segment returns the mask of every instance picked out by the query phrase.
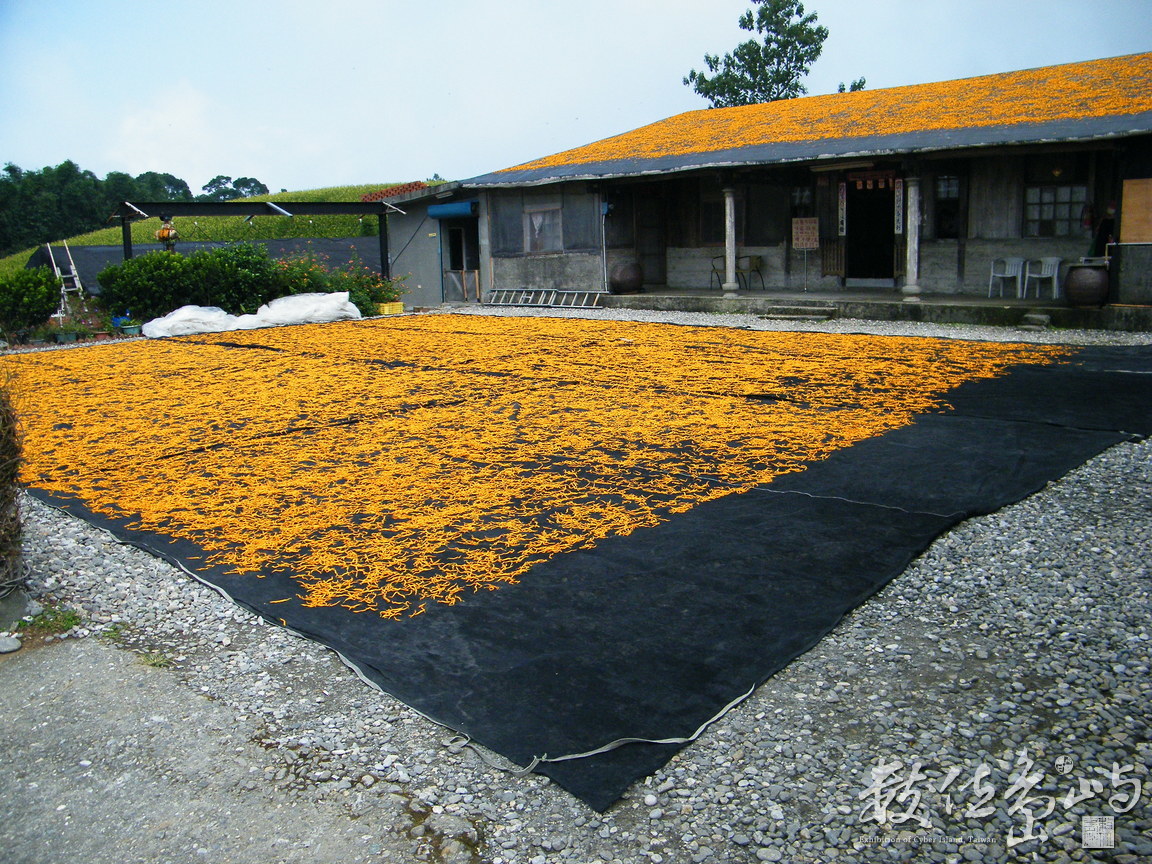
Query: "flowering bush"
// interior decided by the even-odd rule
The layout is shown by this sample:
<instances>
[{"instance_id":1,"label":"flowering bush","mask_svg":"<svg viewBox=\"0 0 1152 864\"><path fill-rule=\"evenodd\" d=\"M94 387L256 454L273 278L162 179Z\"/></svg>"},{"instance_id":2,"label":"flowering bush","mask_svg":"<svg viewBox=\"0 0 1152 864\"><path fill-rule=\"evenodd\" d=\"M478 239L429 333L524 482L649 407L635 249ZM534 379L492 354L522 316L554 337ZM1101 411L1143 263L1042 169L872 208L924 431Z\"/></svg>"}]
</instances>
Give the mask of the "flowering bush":
<instances>
[{"instance_id":1,"label":"flowering bush","mask_svg":"<svg viewBox=\"0 0 1152 864\"><path fill-rule=\"evenodd\" d=\"M312 252L301 252L273 262L273 281L277 296L286 296L304 293L348 292L350 300L364 316L375 315L377 304L397 301L403 292L402 282L405 277L389 280L356 259L338 267L330 268L325 257Z\"/></svg>"},{"instance_id":2,"label":"flowering bush","mask_svg":"<svg viewBox=\"0 0 1152 864\"><path fill-rule=\"evenodd\" d=\"M391 279L387 279L358 260L354 260L330 273L335 287L331 290L348 291L350 299L364 315L375 314L377 304L397 301L404 292L402 283L406 276Z\"/></svg>"},{"instance_id":3,"label":"flowering bush","mask_svg":"<svg viewBox=\"0 0 1152 864\"><path fill-rule=\"evenodd\" d=\"M323 256L309 251L297 253L274 261L272 267L272 278L276 296L287 296L305 293L327 293L332 290L329 286L331 281L328 269L325 265Z\"/></svg>"}]
</instances>

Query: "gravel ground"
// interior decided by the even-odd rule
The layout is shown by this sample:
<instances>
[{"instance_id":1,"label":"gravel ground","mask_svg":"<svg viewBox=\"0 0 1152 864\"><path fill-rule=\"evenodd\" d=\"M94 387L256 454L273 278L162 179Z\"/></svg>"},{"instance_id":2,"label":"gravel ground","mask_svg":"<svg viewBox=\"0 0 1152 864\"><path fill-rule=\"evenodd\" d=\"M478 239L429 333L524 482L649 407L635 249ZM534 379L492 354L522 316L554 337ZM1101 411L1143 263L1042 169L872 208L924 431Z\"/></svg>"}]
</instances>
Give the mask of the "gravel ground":
<instances>
[{"instance_id":1,"label":"gravel ground","mask_svg":"<svg viewBox=\"0 0 1152 864\"><path fill-rule=\"evenodd\" d=\"M1024 502L958 525L880 593L846 618L821 644L784 670L603 815L590 810L542 777L501 773L409 708L365 685L329 651L258 620L165 563L34 501L27 501L26 553L33 595L81 610L84 622L65 637L30 645L0 661L0 706L9 734L0 736L0 848L6 861L457 862L548 864L555 862L906 862L1081 861L1152 862L1151 616L1148 550L1152 548L1152 442L1116 446ZM582 316L728 326L1082 344L1151 344L1152 335L839 321L801 326L748 316L579 310Z\"/></svg>"}]
</instances>

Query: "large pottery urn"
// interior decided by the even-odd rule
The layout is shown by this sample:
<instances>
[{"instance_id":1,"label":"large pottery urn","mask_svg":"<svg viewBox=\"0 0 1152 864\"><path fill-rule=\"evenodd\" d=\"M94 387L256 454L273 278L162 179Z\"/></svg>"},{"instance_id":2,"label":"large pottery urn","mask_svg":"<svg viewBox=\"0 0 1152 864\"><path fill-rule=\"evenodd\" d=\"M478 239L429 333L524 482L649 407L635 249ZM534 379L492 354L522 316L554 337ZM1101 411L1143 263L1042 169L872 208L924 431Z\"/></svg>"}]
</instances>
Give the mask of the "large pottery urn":
<instances>
[{"instance_id":1,"label":"large pottery urn","mask_svg":"<svg viewBox=\"0 0 1152 864\"><path fill-rule=\"evenodd\" d=\"M633 260L619 263L612 268L609 278L609 290L614 294L636 293L641 291L643 286L643 271L639 262Z\"/></svg>"},{"instance_id":2,"label":"large pottery urn","mask_svg":"<svg viewBox=\"0 0 1152 864\"><path fill-rule=\"evenodd\" d=\"M1109 291L1109 275L1107 265L1101 264L1071 264L1064 283L1065 295L1070 305L1080 307L1101 307L1107 303Z\"/></svg>"}]
</instances>

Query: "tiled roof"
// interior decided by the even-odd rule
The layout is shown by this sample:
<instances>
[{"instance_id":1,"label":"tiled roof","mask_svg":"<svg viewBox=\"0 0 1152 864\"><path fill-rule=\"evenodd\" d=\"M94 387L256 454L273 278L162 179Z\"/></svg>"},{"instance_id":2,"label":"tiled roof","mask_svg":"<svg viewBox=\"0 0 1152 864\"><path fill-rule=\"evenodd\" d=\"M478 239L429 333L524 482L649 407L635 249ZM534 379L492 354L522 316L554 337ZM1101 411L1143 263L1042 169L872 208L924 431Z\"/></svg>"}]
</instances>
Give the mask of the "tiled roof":
<instances>
[{"instance_id":1,"label":"tiled roof","mask_svg":"<svg viewBox=\"0 0 1152 864\"><path fill-rule=\"evenodd\" d=\"M429 185L421 181L414 181L408 183L393 185L362 196L362 201L369 203L397 197L426 189Z\"/></svg>"},{"instance_id":2,"label":"tiled roof","mask_svg":"<svg viewBox=\"0 0 1152 864\"><path fill-rule=\"evenodd\" d=\"M543 182L566 177L640 173L696 167L704 164L766 162L817 158L886 147L897 151L904 140L905 151L1014 142L1043 127L1045 135L1058 140L1136 130L1152 130L1152 52L1106 59L935 83L809 97L746 106L688 112L604 140L477 178L477 185L499 185L503 181Z\"/></svg>"}]
</instances>

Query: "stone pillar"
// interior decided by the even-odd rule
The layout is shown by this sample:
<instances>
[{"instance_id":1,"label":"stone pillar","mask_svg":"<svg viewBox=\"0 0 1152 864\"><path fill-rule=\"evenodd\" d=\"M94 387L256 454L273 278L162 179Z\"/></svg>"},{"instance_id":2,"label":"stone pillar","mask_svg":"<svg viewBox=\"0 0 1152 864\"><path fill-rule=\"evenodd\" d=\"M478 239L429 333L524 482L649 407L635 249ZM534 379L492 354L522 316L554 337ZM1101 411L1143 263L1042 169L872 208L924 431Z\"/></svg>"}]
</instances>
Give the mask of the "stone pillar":
<instances>
[{"instance_id":1,"label":"stone pillar","mask_svg":"<svg viewBox=\"0 0 1152 864\"><path fill-rule=\"evenodd\" d=\"M920 177L910 176L904 179L907 197L906 214L907 225L906 234L906 256L905 283L901 290L904 295L904 302L919 302L921 291L919 284L919 254L921 211Z\"/></svg>"},{"instance_id":2,"label":"stone pillar","mask_svg":"<svg viewBox=\"0 0 1152 864\"><path fill-rule=\"evenodd\" d=\"M736 273L737 246L736 239L736 193L734 188L728 187L723 189L725 210L725 279L723 289L725 297L736 297L739 285Z\"/></svg>"}]
</instances>

